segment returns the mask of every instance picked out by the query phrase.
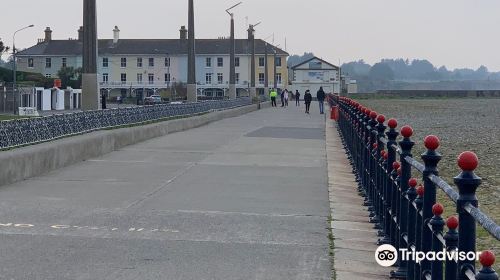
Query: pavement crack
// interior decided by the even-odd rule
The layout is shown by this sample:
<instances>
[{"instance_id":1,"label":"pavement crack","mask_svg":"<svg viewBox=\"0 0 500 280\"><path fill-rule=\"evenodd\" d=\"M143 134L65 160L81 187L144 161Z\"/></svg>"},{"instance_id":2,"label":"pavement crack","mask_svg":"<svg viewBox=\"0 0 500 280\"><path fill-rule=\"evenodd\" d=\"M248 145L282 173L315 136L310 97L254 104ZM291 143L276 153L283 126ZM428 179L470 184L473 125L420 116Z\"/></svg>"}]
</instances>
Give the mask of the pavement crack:
<instances>
[{"instance_id":1,"label":"pavement crack","mask_svg":"<svg viewBox=\"0 0 500 280\"><path fill-rule=\"evenodd\" d=\"M129 209L136 206L140 204L149 198L153 197L154 195L170 185L174 182L180 177L187 173L190 169L197 165L197 163L191 163L174 176L168 180L162 183L159 187L148 193L139 199L126 206L125 209Z\"/></svg>"}]
</instances>

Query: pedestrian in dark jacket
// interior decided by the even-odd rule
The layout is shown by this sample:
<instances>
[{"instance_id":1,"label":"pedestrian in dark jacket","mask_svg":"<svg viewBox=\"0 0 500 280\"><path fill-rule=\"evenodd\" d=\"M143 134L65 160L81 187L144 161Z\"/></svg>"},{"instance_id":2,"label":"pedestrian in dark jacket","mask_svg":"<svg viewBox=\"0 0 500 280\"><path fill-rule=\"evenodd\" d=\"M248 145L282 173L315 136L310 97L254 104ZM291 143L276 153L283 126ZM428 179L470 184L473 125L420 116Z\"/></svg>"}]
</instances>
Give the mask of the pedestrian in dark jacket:
<instances>
[{"instance_id":1,"label":"pedestrian in dark jacket","mask_svg":"<svg viewBox=\"0 0 500 280\"><path fill-rule=\"evenodd\" d=\"M306 107L306 113L309 114L309 111L312 99L312 96L309 90L307 90L304 95L304 100Z\"/></svg>"},{"instance_id":2,"label":"pedestrian in dark jacket","mask_svg":"<svg viewBox=\"0 0 500 280\"><path fill-rule=\"evenodd\" d=\"M324 103L326 96L326 95L322 87L321 86L317 93L317 99L319 103L320 114L324 114Z\"/></svg>"},{"instance_id":3,"label":"pedestrian in dark jacket","mask_svg":"<svg viewBox=\"0 0 500 280\"><path fill-rule=\"evenodd\" d=\"M284 92L285 93L283 89L280 94L281 102L282 105L280 106L283 107L285 106L284 96Z\"/></svg>"},{"instance_id":4,"label":"pedestrian in dark jacket","mask_svg":"<svg viewBox=\"0 0 500 280\"><path fill-rule=\"evenodd\" d=\"M300 97L301 95L299 91L297 90L296 89L295 98L296 102L296 106L300 106Z\"/></svg>"}]
</instances>

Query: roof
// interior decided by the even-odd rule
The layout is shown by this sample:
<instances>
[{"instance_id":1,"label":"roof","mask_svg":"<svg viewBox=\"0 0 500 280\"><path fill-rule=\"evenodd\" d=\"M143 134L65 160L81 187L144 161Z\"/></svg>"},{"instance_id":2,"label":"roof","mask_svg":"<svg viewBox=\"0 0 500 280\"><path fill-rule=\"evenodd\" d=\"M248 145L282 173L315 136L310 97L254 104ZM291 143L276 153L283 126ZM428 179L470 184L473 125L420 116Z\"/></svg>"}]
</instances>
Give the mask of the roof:
<instances>
[{"instance_id":1,"label":"roof","mask_svg":"<svg viewBox=\"0 0 500 280\"><path fill-rule=\"evenodd\" d=\"M112 39L101 39L98 41L99 55L136 55L159 54L187 55L187 41L178 39L120 39L115 45ZM52 40L50 41L41 43L19 52L17 56L75 56L82 55L83 46L83 42L76 40ZM201 55L222 54L229 54L230 48L230 39L196 39L196 53ZM235 50L238 55L251 53L248 39L235 39ZM255 39L255 50L256 54L265 54L265 50L266 42L260 39ZM276 48L278 55L290 55L281 49ZM274 47L268 44L268 52L271 53Z\"/></svg>"},{"instance_id":2,"label":"roof","mask_svg":"<svg viewBox=\"0 0 500 280\"><path fill-rule=\"evenodd\" d=\"M290 68L294 69L298 68L298 67L308 63L312 61L313 60L317 60L321 61L321 62L333 67L333 68L338 69L339 69L339 67L332 64L326 61L315 56L311 58L296 65Z\"/></svg>"}]
</instances>

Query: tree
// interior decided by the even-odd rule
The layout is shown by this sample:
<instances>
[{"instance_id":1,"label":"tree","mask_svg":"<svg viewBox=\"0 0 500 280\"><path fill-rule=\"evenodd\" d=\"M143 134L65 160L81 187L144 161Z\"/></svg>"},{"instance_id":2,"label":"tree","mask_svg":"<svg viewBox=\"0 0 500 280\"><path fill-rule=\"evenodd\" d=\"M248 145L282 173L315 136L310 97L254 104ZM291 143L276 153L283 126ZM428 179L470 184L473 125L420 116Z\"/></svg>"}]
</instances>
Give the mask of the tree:
<instances>
[{"instance_id":1,"label":"tree","mask_svg":"<svg viewBox=\"0 0 500 280\"><path fill-rule=\"evenodd\" d=\"M372 79L377 80L393 80L394 78L394 73L393 71L387 64L383 63L376 63L370 70L369 75Z\"/></svg>"},{"instance_id":2,"label":"tree","mask_svg":"<svg viewBox=\"0 0 500 280\"><path fill-rule=\"evenodd\" d=\"M1 38L0 39L0 56L4 53L8 52L10 48L7 46L5 46Z\"/></svg>"},{"instance_id":3,"label":"tree","mask_svg":"<svg viewBox=\"0 0 500 280\"><path fill-rule=\"evenodd\" d=\"M81 75L82 69L80 68L75 69L72 67L63 67L58 71L57 76L61 79L61 83L63 88L68 87L76 88L80 88L81 86Z\"/></svg>"}]
</instances>

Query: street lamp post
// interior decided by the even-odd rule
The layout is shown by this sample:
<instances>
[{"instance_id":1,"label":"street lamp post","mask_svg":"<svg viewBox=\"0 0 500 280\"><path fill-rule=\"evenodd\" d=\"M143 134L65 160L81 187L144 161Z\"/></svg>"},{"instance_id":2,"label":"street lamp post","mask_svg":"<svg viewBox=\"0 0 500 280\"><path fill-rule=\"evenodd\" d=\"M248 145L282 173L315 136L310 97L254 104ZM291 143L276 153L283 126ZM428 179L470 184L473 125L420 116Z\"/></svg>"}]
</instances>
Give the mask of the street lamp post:
<instances>
[{"instance_id":1,"label":"street lamp post","mask_svg":"<svg viewBox=\"0 0 500 280\"><path fill-rule=\"evenodd\" d=\"M230 69L229 90L229 98L231 99L235 99L237 94L236 95L235 66L235 44L234 23L234 13L230 12L230 10L231 10L238 6L242 4L242 2L240 2L225 10L230 15L231 19L230 25Z\"/></svg>"},{"instance_id":2,"label":"street lamp post","mask_svg":"<svg viewBox=\"0 0 500 280\"><path fill-rule=\"evenodd\" d=\"M256 85L255 78L256 80L255 57L255 27L261 23L259 21L257 24L249 25L248 33L248 37L250 45L251 52L250 73L251 71L250 82L250 96L252 99L257 96L256 91Z\"/></svg>"},{"instance_id":3,"label":"street lamp post","mask_svg":"<svg viewBox=\"0 0 500 280\"><path fill-rule=\"evenodd\" d=\"M280 46L279 44L273 47L274 59L273 69L274 83L274 87L276 90L278 85L277 76L277 66L276 62L277 58L277 52L276 48Z\"/></svg>"},{"instance_id":4,"label":"street lamp post","mask_svg":"<svg viewBox=\"0 0 500 280\"><path fill-rule=\"evenodd\" d=\"M17 87L16 82L17 84L17 59L16 55L15 38L16 34L21 31L35 26L32 24L30 25L22 28L14 32L13 37L13 110L14 114L17 114L18 106L16 91Z\"/></svg>"}]
</instances>

